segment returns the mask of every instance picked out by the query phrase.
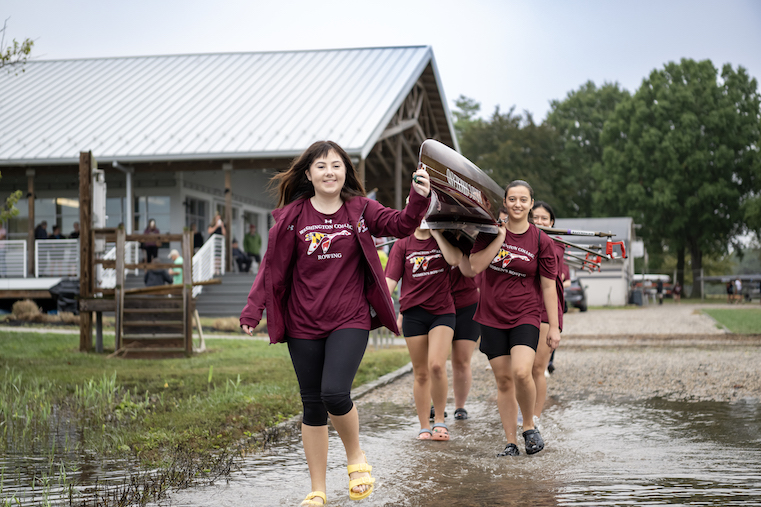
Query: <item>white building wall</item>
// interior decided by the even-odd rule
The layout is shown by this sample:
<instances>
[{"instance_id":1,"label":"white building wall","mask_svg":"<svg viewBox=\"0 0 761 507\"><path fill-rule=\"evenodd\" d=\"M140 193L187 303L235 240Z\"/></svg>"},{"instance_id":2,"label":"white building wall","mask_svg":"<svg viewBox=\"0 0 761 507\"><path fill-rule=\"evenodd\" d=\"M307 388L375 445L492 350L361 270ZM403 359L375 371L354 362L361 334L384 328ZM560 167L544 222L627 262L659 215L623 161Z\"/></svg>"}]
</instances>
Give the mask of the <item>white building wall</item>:
<instances>
[{"instance_id":1,"label":"white building wall","mask_svg":"<svg viewBox=\"0 0 761 507\"><path fill-rule=\"evenodd\" d=\"M627 304L628 300L628 285L625 279L619 278L599 278L592 276L579 276L579 280L584 286L586 290L587 302L588 306L623 306Z\"/></svg>"}]
</instances>

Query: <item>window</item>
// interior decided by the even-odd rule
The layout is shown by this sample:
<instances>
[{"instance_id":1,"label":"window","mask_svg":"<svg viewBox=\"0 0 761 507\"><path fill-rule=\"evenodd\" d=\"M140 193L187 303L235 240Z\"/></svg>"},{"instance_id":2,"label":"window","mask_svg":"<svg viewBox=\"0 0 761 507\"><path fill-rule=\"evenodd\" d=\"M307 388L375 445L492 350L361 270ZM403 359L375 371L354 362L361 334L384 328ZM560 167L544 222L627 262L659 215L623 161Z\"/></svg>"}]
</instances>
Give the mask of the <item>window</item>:
<instances>
[{"instance_id":1,"label":"window","mask_svg":"<svg viewBox=\"0 0 761 507\"><path fill-rule=\"evenodd\" d=\"M197 230L205 236L209 218L208 215L208 202L203 200L189 197L186 197L184 205L185 203L186 226L190 227L195 223Z\"/></svg>"},{"instance_id":2,"label":"window","mask_svg":"<svg viewBox=\"0 0 761 507\"><path fill-rule=\"evenodd\" d=\"M47 221L47 234L52 234L54 226L59 226L63 235L68 237L73 231L73 223L79 221L79 205L78 198L62 198L35 199L35 222L32 227L39 225L42 221ZM20 199L16 205L20 213L8 221L8 239L18 240L27 238L29 223L27 199Z\"/></svg>"}]
</instances>

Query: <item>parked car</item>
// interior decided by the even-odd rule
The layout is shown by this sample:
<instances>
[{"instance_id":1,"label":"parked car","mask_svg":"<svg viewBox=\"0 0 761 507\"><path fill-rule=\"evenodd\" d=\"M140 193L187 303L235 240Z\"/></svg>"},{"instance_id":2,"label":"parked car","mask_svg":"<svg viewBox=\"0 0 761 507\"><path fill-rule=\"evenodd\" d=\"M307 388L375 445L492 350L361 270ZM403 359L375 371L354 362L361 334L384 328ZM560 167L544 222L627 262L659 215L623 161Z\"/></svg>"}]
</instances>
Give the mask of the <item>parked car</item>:
<instances>
[{"instance_id":1,"label":"parked car","mask_svg":"<svg viewBox=\"0 0 761 507\"><path fill-rule=\"evenodd\" d=\"M587 299L585 289L579 280L576 279L571 281L571 286L564 288L564 296L567 307L576 307L582 312L587 312Z\"/></svg>"}]
</instances>

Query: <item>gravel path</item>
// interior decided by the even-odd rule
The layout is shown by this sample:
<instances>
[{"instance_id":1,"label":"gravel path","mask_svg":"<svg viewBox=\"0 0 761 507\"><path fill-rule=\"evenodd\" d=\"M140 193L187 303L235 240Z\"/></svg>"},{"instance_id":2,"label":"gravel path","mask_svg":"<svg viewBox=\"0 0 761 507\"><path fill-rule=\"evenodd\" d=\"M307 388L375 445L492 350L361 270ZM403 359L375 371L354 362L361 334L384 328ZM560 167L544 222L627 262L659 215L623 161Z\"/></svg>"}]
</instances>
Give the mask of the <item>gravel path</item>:
<instances>
[{"instance_id":1,"label":"gravel path","mask_svg":"<svg viewBox=\"0 0 761 507\"><path fill-rule=\"evenodd\" d=\"M741 336L729 334L711 318L698 312L701 306L684 304L645 307L636 309L594 310L566 314L562 341L555 358L556 371L548 379L548 395L556 399L603 398L648 399L656 396L678 401L738 401L757 402L761 397L761 335ZM404 374L386 386L371 390L357 402L387 402L412 405L412 374ZM496 401L496 390L492 372L487 370L488 362L482 353L475 351L472 362L473 384L469 400ZM451 384L447 409L450 413L454 410Z\"/></svg>"}]
</instances>

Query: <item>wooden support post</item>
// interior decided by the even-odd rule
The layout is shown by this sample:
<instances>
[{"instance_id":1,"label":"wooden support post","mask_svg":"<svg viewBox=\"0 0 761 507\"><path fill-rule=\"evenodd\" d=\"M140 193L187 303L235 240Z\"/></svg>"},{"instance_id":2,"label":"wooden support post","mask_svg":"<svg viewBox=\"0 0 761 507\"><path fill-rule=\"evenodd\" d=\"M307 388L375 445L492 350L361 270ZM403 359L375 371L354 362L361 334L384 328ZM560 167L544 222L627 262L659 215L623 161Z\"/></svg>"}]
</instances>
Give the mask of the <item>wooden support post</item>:
<instances>
[{"instance_id":1,"label":"wooden support post","mask_svg":"<svg viewBox=\"0 0 761 507\"><path fill-rule=\"evenodd\" d=\"M96 353L103 353L103 328L102 311L96 311L96 345L95 347Z\"/></svg>"},{"instance_id":2,"label":"wooden support post","mask_svg":"<svg viewBox=\"0 0 761 507\"><path fill-rule=\"evenodd\" d=\"M183 305L183 322L185 345L185 352L187 356L192 355L193 349L193 343L192 320L193 316L192 307L193 306L192 295L193 286L192 281L192 256L193 252L192 245L192 237L190 229L185 228L183 232L182 245L183 270L182 275L183 291L182 289Z\"/></svg>"},{"instance_id":3,"label":"wooden support post","mask_svg":"<svg viewBox=\"0 0 761 507\"><path fill-rule=\"evenodd\" d=\"M232 163L225 163L223 166L225 186L225 216L224 220L227 234L225 238L226 252L226 257L225 259L227 272L232 272L233 268L232 243L232 238L233 234L232 227L232 187L231 178L233 166Z\"/></svg>"},{"instance_id":4,"label":"wooden support post","mask_svg":"<svg viewBox=\"0 0 761 507\"><path fill-rule=\"evenodd\" d=\"M200 317L196 308L194 308L193 313L194 319L199 336L199 346L196 352L203 352L206 350L205 343L205 339L203 333Z\"/></svg>"},{"instance_id":5,"label":"wooden support post","mask_svg":"<svg viewBox=\"0 0 761 507\"><path fill-rule=\"evenodd\" d=\"M402 142L403 144L402 134L398 134L397 137L395 160L394 184L395 200L394 204L396 209L399 210L403 209L402 180Z\"/></svg>"},{"instance_id":6,"label":"wooden support post","mask_svg":"<svg viewBox=\"0 0 761 507\"><path fill-rule=\"evenodd\" d=\"M35 196L34 183L35 169L27 169L26 173L28 185L27 199L28 213L28 226L27 249L28 260L27 265L27 274L34 278L35 268Z\"/></svg>"},{"instance_id":7,"label":"wooden support post","mask_svg":"<svg viewBox=\"0 0 761 507\"><path fill-rule=\"evenodd\" d=\"M115 309L115 351L119 351L122 345L124 305L124 281L125 275L124 260L125 254L126 234L123 226L117 229L116 238L116 274L115 293L114 295L116 304Z\"/></svg>"},{"instance_id":8,"label":"wooden support post","mask_svg":"<svg viewBox=\"0 0 761 507\"><path fill-rule=\"evenodd\" d=\"M93 271L94 267L92 246L94 242L92 236L92 169L95 163L91 152L80 152L79 173L79 192L80 252L80 298L84 299L92 297L93 278ZM92 348L92 311L80 312L80 341L79 350L85 352Z\"/></svg>"},{"instance_id":9,"label":"wooden support post","mask_svg":"<svg viewBox=\"0 0 761 507\"><path fill-rule=\"evenodd\" d=\"M361 157L357 166L358 177L360 182L363 186L363 188L366 184L366 168L365 159Z\"/></svg>"}]
</instances>

